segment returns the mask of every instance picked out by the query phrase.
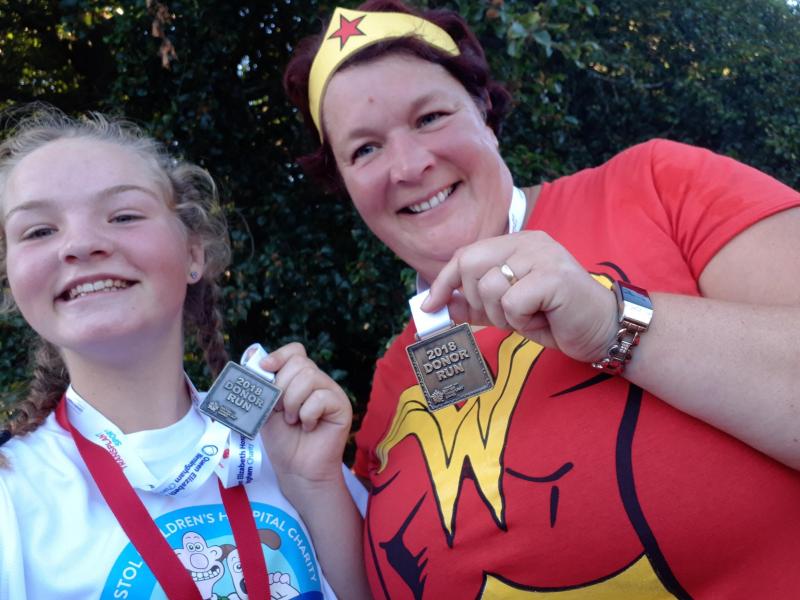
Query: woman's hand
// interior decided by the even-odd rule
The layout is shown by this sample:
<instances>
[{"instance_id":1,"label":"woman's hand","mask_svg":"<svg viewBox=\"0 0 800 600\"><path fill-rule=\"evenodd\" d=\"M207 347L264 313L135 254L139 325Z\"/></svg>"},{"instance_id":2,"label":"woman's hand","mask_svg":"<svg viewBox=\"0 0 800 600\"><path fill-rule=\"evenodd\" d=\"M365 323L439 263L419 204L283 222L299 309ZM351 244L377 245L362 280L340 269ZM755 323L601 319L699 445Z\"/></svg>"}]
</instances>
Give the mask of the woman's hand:
<instances>
[{"instance_id":1,"label":"woman's hand","mask_svg":"<svg viewBox=\"0 0 800 600\"><path fill-rule=\"evenodd\" d=\"M339 385L323 372L307 357L304 347L298 343L291 343L276 350L260 361L261 368L277 373L275 384L284 391L273 413L262 428L264 443L284 493L289 497L293 487L320 488L330 484L339 484L342 477L341 469L343 451L352 420L352 410L349 400Z\"/></svg>"},{"instance_id":2,"label":"woman's hand","mask_svg":"<svg viewBox=\"0 0 800 600\"><path fill-rule=\"evenodd\" d=\"M612 293L592 277L565 248L542 231L525 231L481 240L458 250L431 285L430 296L422 307L427 311L435 311L447 304L454 321L512 329L546 347L556 348L572 358L584 362L596 361L605 356L618 330L616 302ZM500 270L505 263L517 279L510 281Z\"/></svg>"}]
</instances>

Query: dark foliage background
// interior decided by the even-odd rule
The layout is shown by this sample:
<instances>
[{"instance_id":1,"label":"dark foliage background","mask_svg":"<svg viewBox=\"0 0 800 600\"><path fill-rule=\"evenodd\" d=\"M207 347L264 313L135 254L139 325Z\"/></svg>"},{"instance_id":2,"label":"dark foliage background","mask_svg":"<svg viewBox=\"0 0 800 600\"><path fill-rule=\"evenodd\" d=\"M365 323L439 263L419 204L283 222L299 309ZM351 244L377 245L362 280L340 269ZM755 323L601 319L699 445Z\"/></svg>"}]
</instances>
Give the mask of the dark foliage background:
<instances>
[{"instance_id":1,"label":"dark foliage background","mask_svg":"<svg viewBox=\"0 0 800 600\"><path fill-rule=\"evenodd\" d=\"M366 403L374 361L403 323L413 274L387 253L365 228L345 199L326 196L299 171L292 158L311 147L296 114L283 97L280 80L293 45L304 34L317 31L335 3L321 0L229 1L0 0L0 108L41 99L72 113L91 110L121 113L140 123L184 157L207 167L220 183L235 248L235 260L224 285L230 351L236 354L254 339L272 348L294 339L305 343L311 355L347 389L360 416ZM659 135L709 147L767 171L795 188L800 187L800 15L796 3L779 0L602 0L430 0L419 4L454 8L468 19L485 45L497 77L509 85L517 102L501 142L518 184L531 184L598 163L631 144ZM8 410L25 387L29 334L18 316L0 319L0 411ZM189 347L189 368L202 384L208 381Z\"/></svg>"}]
</instances>

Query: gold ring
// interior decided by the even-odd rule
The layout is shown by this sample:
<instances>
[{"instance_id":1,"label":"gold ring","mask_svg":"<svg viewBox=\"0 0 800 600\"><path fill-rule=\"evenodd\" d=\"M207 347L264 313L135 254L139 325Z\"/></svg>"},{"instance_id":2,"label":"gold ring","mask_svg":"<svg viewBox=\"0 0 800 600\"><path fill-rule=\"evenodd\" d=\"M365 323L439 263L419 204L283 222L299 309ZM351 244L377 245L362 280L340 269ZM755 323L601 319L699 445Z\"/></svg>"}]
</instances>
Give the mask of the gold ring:
<instances>
[{"instance_id":1,"label":"gold ring","mask_svg":"<svg viewBox=\"0 0 800 600\"><path fill-rule=\"evenodd\" d=\"M505 277L509 284L509 285L513 286L518 280L512 269L511 269L507 263L503 263L500 268L501 273Z\"/></svg>"}]
</instances>

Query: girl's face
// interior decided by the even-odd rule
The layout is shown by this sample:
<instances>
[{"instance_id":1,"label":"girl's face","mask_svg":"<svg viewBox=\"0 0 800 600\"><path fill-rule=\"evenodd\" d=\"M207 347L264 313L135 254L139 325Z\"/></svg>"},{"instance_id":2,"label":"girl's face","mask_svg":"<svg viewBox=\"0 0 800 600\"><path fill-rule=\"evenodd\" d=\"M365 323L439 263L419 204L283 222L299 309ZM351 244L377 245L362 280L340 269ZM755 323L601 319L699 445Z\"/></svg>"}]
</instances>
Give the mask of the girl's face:
<instances>
[{"instance_id":1,"label":"girl's face","mask_svg":"<svg viewBox=\"0 0 800 600\"><path fill-rule=\"evenodd\" d=\"M441 66L406 54L391 54L370 62L346 68L331 78L323 102L324 127L345 185L357 209L371 230L402 259L431 281L458 248L482 238L502 234L505 230L512 187L511 176L497 149L497 139L464 87Z\"/></svg>"},{"instance_id":2,"label":"girl's face","mask_svg":"<svg viewBox=\"0 0 800 600\"><path fill-rule=\"evenodd\" d=\"M7 249L7 273L12 294L24 318L42 337L61 348L68 360L71 353L108 359L125 355L126 351L147 348L148 343L180 340L183 304L191 271L202 272L203 252L201 245L190 240L183 225L165 201L165 185L158 179L154 167L133 151L114 143L78 138L52 141L28 155L13 169L6 186L2 210Z\"/></svg>"}]
</instances>

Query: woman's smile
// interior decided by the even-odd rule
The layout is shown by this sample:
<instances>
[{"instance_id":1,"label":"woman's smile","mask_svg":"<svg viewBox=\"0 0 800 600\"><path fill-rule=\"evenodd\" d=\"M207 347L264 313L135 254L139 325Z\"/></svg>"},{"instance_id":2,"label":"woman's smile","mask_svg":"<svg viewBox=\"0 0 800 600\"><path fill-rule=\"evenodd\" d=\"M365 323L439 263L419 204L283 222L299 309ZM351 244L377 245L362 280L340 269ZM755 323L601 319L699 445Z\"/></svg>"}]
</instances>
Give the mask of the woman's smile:
<instances>
[{"instance_id":1,"label":"woman's smile","mask_svg":"<svg viewBox=\"0 0 800 600\"><path fill-rule=\"evenodd\" d=\"M323 101L323 121L340 173L356 208L370 229L402 259L431 280L457 249L484 237L498 235L505 230L512 185L510 173L499 155L496 136L484 120L481 110L459 82L439 65L406 54L390 54L382 58L346 68L332 76Z\"/></svg>"},{"instance_id":2,"label":"woman's smile","mask_svg":"<svg viewBox=\"0 0 800 600\"><path fill-rule=\"evenodd\" d=\"M455 185L451 185L435 194L429 199L418 204L413 204L408 206L407 209L413 213L423 213L435 208L445 202L451 195L457 186Z\"/></svg>"}]
</instances>

